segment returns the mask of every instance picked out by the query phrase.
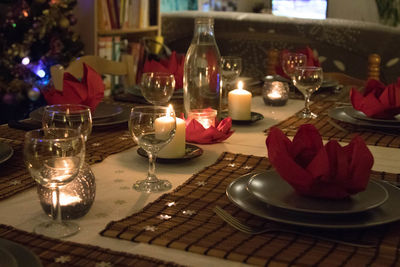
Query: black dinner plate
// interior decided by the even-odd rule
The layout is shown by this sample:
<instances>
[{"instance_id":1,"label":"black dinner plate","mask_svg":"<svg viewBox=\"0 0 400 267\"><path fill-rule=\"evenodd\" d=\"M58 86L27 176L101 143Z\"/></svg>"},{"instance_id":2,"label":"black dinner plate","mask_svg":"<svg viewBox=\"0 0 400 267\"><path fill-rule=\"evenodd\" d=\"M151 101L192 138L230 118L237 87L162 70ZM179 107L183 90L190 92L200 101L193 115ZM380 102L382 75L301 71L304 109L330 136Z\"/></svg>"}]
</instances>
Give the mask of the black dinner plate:
<instances>
[{"instance_id":1,"label":"black dinner plate","mask_svg":"<svg viewBox=\"0 0 400 267\"><path fill-rule=\"evenodd\" d=\"M233 120L232 118L232 123L238 125L245 125L252 124L260 120L264 119L264 117L262 114L255 112L251 112L251 119L249 120ZM223 119L228 117L228 112L224 111L226 112L221 112L221 118Z\"/></svg>"},{"instance_id":2,"label":"black dinner plate","mask_svg":"<svg viewBox=\"0 0 400 267\"><path fill-rule=\"evenodd\" d=\"M203 154L203 150L199 147L195 145L191 144L186 144L185 153L184 157L178 158L164 158L158 157L156 158L156 162L161 163L177 163L186 161L200 156ZM136 150L139 155L147 158L148 156L145 150L140 147Z\"/></svg>"}]
</instances>

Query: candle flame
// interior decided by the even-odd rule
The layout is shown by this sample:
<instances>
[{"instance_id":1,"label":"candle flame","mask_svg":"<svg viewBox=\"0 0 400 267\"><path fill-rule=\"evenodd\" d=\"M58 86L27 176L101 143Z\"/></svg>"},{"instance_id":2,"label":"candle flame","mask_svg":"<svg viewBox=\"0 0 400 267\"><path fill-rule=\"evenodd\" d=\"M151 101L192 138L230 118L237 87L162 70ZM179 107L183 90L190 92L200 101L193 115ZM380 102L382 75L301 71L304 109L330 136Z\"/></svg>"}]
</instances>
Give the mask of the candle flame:
<instances>
[{"instance_id":1,"label":"candle flame","mask_svg":"<svg viewBox=\"0 0 400 267\"><path fill-rule=\"evenodd\" d=\"M238 83L238 89L241 90L243 89L243 83L244 82L240 81Z\"/></svg>"},{"instance_id":2,"label":"candle flame","mask_svg":"<svg viewBox=\"0 0 400 267\"><path fill-rule=\"evenodd\" d=\"M172 114L173 116L174 118L173 112L174 114L174 110L172 104L169 104L167 110L167 117L171 117Z\"/></svg>"}]
</instances>

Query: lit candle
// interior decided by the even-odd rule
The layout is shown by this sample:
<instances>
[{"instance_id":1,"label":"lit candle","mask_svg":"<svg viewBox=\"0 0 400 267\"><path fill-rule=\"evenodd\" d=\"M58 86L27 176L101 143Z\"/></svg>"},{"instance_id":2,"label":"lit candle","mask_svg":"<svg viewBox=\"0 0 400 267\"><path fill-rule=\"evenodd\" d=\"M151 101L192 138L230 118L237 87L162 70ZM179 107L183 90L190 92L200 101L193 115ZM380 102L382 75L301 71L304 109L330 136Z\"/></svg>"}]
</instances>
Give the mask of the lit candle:
<instances>
[{"instance_id":1,"label":"lit candle","mask_svg":"<svg viewBox=\"0 0 400 267\"><path fill-rule=\"evenodd\" d=\"M178 118L176 118L176 130L175 135L170 143L168 144L163 148L162 148L158 154L158 157L163 158L180 158L184 156L185 154L185 144L186 146L185 137L186 125L185 120Z\"/></svg>"},{"instance_id":2,"label":"lit candle","mask_svg":"<svg viewBox=\"0 0 400 267\"><path fill-rule=\"evenodd\" d=\"M170 138L170 132L174 130L176 126L176 121L174 117L171 117L170 111L171 111L173 106L169 105L166 116L160 117L156 119L154 123L155 135L156 139L162 140L166 140Z\"/></svg>"},{"instance_id":3,"label":"lit candle","mask_svg":"<svg viewBox=\"0 0 400 267\"><path fill-rule=\"evenodd\" d=\"M190 111L188 117L189 120L193 120L194 119L200 123L205 129L207 129L212 126L215 126L215 119L217 114L217 110L209 108L205 109L195 109Z\"/></svg>"},{"instance_id":4,"label":"lit candle","mask_svg":"<svg viewBox=\"0 0 400 267\"><path fill-rule=\"evenodd\" d=\"M268 98L272 100L274 100L282 98L282 95L276 90L274 90L268 94Z\"/></svg>"},{"instance_id":5,"label":"lit candle","mask_svg":"<svg viewBox=\"0 0 400 267\"><path fill-rule=\"evenodd\" d=\"M252 96L251 92L248 91L243 89L243 82L239 81L238 85L238 89L232 90L228 95L228 112L230 117L234 120L250 120L251 118L251 102Z\"/></svg>"}]
</instances>

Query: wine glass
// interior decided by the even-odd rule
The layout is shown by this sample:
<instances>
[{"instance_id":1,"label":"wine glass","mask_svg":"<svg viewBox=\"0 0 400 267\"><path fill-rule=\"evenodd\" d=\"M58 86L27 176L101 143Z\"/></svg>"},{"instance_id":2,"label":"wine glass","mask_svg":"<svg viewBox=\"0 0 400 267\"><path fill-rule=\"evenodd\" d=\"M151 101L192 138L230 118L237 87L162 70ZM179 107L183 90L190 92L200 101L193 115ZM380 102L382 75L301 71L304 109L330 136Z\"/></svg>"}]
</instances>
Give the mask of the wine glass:
<instances>
[{"instance_id":1,"label":"wine glass","mask_svg":"<svg viewBox=\"0 0 400 267\"><path fill-rule=\"evenodd\" d=\"M321 67L307 66L303 67L296 67L293 76L293 82L297 89L304 95L305 99L305 107L302 112L297 115L302 118L316 118L317 114L311 112L309 106L310 98L313 92L317 91L321 85L323 80L323 71Z\"/></svg>"},{"instance_id":2,"label":"wine glass","mask_svg":"<svg viewBox=\"0 0 400 267\"><path fill-rule=\"evenodd\" d=\"M42 119L42 124L43 128L69 128L76 129L80 131L84 137L85 141L86 141L92 130L92 117L90 108L88 106L77 104L56 104L54 105L49 105L44 107Z\"/></svg>"},{"instance_id":3,"label":"wine glass","mask_svg":"<svg viewBox=\"0 0 400 267\"><path fill-rule=\"evenodd\" d=\"M175 80L174 75L166 73L154 72L148 72L142 74L141 81L141 92L145 99L150 103L154 105L164 105L168 103L174 92L175 88Z\"/></svg>"},{"instance_id":4,"label":"wine glass","mask_svg":"<svg viewBox=\"0 0 400 267\"><path fill-rule=\"evenodd\" d=\"M132 108L128 124L130 133L131 133L135 142L148 153L149 167L147 177L145 180L140 180L135 183L133 187L137 191L150 193L151 192L160 192L168 190L172 187L171 183L166 180L159 180L155 173L155 163L158 152L166 145L170 142L175 134L176 128L176 120L175 113L171 105L169 107L159 106L139 106Z\"/></svg>"},{"instance_id":5,"label":"wine glass","mask_svg":"<svg viewBox=\"0 0 400 267\"><path fill-rule=\"evenodd\" d=\"M293 79L293 75L296 67L302 67L307 65L307 58L306 54L289 52L290 53L284 53L282 56L282 60L281 62L282 68L284 72L291 80Z\"/></svg>"},{"instance_id":6,"label":"wine glass","mask_svg":"<svg viewBox=\"0 0 400 267\"><path fill-rule=\"evenodd\" d=\"M221 110L223 110L227 108L227 102L228 94L231 89L231 83L236 79L237 79L242 71L242 58L237 56L225 56L221 57L221 71L223 82L222 93L222 97Z\"/></svg>"},{"instance_id":7,"label":"wine glass","mask_svg":"<svg viewBox=\"0 0 400 267\"><path fill-rule=\"evenodd\" d=\"M85 158L85 145L84 138L78 130L65 128L49 128L30 131L26 133L24 143L24 162L30 174L37 183L46 187L52 190L53 200L51 212L53 220L39 224L33 229L37 233L56 238L66 237L77 233L80 229L76 223L62 221L60 202L60 187L67 185L77 176Z\"/></svg>"}]
</instances>

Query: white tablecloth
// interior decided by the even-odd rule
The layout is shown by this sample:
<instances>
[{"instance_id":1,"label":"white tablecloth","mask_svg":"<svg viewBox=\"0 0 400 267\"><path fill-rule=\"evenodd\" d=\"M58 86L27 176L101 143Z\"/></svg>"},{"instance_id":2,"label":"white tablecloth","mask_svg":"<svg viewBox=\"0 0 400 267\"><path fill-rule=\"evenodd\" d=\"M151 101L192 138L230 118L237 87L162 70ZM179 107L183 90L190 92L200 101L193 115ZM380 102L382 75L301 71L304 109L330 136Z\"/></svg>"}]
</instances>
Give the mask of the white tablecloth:
<instances>
[{"instance_id":1,"label":"white tablecloth","mask_svg":"<svg viewBox=\"0 0 400 267\"><path fill-rule=\"evenodd\" d=\"M147 204L158 198L162 194L152 194L138 193L131 188L136 179L143 179L147 171L147 159L138 155L135 147L126 151L109 157L102 162L91 166L96 178L97 189L95 202L87 215L77 221L81 227L81 232L65 239L71 241L99 246L119 251L145 255L190 266L219 266L223 265L236 266L241 266L242 264L221 259L158 246L132 242L99 236L99 232L111 221L122 219L140 210ZM220 154L225 151L262 156L267 156L267 150L265 144L266 137L263 130L285 119L303 107L304 101L290 100L286 106L280 107L274 107L266 106L261 97L253 97L252 110L263 114L265 118L251 125L232 126L235 132L229 139L222 143L209 145L200 145L204 152L201 157L183 163L173 164L157 164L156 171L159 177L170 180L175 188L184 182L193 174L214 163ZM10 225L23 230L32 231L34 225L49 218L44 213L39 202L36 189L32 189L0 202L0 223ZM400 149L369 146L375 158L373 170L400 173Z\"/></svg>"}]
</instances>

